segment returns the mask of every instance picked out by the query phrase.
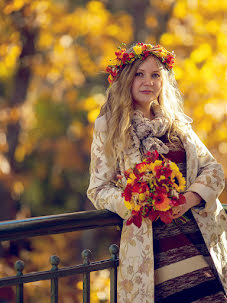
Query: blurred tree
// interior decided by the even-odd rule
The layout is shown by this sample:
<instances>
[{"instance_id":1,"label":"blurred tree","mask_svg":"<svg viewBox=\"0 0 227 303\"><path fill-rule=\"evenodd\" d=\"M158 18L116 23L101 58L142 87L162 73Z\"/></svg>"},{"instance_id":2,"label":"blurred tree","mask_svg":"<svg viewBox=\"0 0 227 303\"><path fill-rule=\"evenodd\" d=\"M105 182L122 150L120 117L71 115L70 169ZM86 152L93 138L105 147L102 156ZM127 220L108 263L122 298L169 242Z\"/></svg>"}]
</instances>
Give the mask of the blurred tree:
<instances>
[{"instance_id":1,"label":"blurred tree","mask_svg":"<svg viewBox=\"0 0 227 303\"><path fill-rule=\"evenodd\" d=\"M226 176L227 172L227 164L226 160L227 152L227 112L225 88L227 84L226 69L227 71L227 18L226 20L227 7L226 3L222 1L193 1L184 0L180 1L176 1L171 18L169 20L166 32L163 32L159 41L167 48L176 52L176 66L174 70L179 86L185 97L185 112L194 119L193 126L196 132L202 140L214 155L218 161L222 163ZM161 6L169 11L169 6L173 1L165 0ZM220 197L223 202L227 200L227 188ZM153 4L159 9L160 5L159 1L152 0ZM151 29L157 25L148 19ZM154 38L152 35L147 37L149 41Z\"/></svg>"},{"instance_id":2,"label":"blurred tree","mask_svg":"<svg viewBox=\"0 0 227 303\"><path fill-rule=\"evenodd\" d=\"M0 182L1 206L0 220L14 217L18 208L17 219L32 215L41 215L88 209L91 205L85 196L88 183L88 171L93 124L105 99L105 90L108 84L106 75L102 72L118 45L122 42L129 44L135 41L143 41L155 44L161 42L167 49L176 51L176 64L174 71L180 87L185 96L185 110L194 120L193 126L200 137L216 157L224 166L226 172L227 137L226 120L227 111L225 93L227 56L226 45L227 21L226 17L227 7L224 1L166 0L161 1L155 0L128 1L124 0L83 1L65 0L1 0L0 5ZM8 246L9 252L13 253L2 267L2 274L9 274L16 254L27 262L27 271L49 268L48 259L53 250L64 258L63 264L71 264L78 259L81 243L86 243L89 249L93 244L90 236L85 233L81 236L69 236L49 237L44 241L39 238L31 244L32 253L27 247ZM49 293L49 284L38 283L28 286L27 298L34 303L34 293L38 302L47 300ZM63 291L65 302L76 302L76 281L64 282ZM221 199L227 199L226 190ZM99 239L103 242L105 231ZM41 285L46 291L40 292ZM101 255L102 245L98 249ZM77 240L82 237L82 242Z\"/></svg>"},{"instance_id":3,"label":"blurred tree","mask_svg":"<svg viewBox=\"0 0 227 303\"><path fill-rule=\"evenodd\" d=\"M7 201L1 219L8 219L14 216L12 201L18 201L22 204L30 205L33 215L38 215L80 210L85 208L88 173L90 142L92 127L89 123L94 121L98 110L104 99L103 77L99 72L104 69L108 56L114 52L116 44L120 44L122 40L128 42L132 39L131 20L127 14L123 13L112 15L100 1L87 1L86 6L73 5L73 1L36 0L32 1L24 0L10 0L1 2L0 7L1 43L0 54L1 112L0 116L1 130L0 142L2 162L1 168L1 189L2 201Z\"/></svg>"}]
</instances>

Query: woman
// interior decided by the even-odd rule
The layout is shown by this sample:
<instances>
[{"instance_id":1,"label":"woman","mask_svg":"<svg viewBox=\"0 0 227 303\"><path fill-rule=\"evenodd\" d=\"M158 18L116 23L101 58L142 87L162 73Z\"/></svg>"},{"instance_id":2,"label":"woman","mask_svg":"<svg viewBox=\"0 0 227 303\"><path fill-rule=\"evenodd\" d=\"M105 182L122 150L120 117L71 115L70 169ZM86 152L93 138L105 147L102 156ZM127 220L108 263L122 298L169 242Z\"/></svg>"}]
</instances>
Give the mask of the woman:
<instances>
[{"instance_id":1,"label":"woman","mask_svg":"<svg viewBox=\"0 0 227 303\"><path fill-rule=\"evenodd\" d=\"M226 302L227 278L227 262L226 241L227 217L220 203L217 199L224 187L224 175L222 169L193 131L190 124L192 120L183 114L181 95L177 87L172 68L174 61L174 55L159 45L155 46L148 44L139 43L127 51L121 48L116 54L116 60L106 69L110 74L108 79L111 85L107 92L107 99L95 123L94 136L91 151L90 184L88 190L88 196L97 209L107 209L116 213L124 219L119 255L120 263L118 273L118 303L187 302ZM146 152L155 150L175 162L186 179L186 203L173 209L173 223L164 225L160 220L152 223L149 219L144 219L140 228L132 224L126 226L126 221L131 215L125 206L121 195L122 191L117 185L117 175L121 175L125 183L124 171L141 162ZM187 220L178 220L184 215Z\"/></svg>"}]
</instances>

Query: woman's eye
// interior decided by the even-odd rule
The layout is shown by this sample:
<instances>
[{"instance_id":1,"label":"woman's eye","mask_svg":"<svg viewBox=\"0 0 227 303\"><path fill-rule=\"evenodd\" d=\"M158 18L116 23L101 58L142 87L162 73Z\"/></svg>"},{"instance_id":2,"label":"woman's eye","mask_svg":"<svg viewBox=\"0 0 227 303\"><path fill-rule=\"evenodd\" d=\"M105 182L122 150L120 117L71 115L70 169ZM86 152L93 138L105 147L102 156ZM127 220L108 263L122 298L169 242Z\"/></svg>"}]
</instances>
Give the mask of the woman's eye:
<instances>
[{"instance_id":1,"label":"woman's eye","mask_svg":"<svg viewBox=\"0 0 227 303\"><path fill-rule=\"evenodd\" d=\"M161 76L157 73L156 73L152 75L153 76L151 77L158 78Z\"/></svg>"},{"instance_id":2,"label":"woman's eye","mask_svg":"<svg viewBox=\"0 0 227 303\"><path fill-rule=\"evenodd\" d=\"M134 75L137 76L141 76L139 77L143 76L143 73L142 72L138 72Z\"/></svg>"}]
</instances>

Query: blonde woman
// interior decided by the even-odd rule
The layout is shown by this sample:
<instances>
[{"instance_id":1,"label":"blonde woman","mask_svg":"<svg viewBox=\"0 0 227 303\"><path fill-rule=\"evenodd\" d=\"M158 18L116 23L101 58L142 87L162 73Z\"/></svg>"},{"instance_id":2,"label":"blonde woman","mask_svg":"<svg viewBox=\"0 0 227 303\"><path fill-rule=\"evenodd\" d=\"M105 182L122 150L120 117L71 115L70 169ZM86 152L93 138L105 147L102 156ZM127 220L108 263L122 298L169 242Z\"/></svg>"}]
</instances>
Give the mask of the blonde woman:
<instances>
[{"instance_id":1,"label":"blonde woman","mask_svg":"<svg viewBox=\"0 0 227 303\"><path fill-rule=\"evenodd\" d=\"M110 74L108 79L111 85L107 92L107 98L95 123L93 140L91 152L90 182L87 195L97 209L107 209L118 214L124 220L121 238L118 275L118 303L191 302L226 302L227 278L227 263L226 242L227 217L218 198L224 187L224 177L223 170L196 135L191 128L192 120L183 113L182 106L182 97L176 83L172 69L174 62L174 55L159 45L154 46L150 44L138 43L128 50L121 48L116 53L116 60L106 69ZM125 207L121 189L116 185L117 175L121 175L124 184L125 180L124 172L143 160L145 153L155 151L176 163L186 180L185 204L173 208L172 223L166 224L159 220L152 222L144 218L140 228L132 224L126 226L126 221L130 216L129 210ZM183 216L186 220L177 220Z\"/></svg>"}]
</instances>

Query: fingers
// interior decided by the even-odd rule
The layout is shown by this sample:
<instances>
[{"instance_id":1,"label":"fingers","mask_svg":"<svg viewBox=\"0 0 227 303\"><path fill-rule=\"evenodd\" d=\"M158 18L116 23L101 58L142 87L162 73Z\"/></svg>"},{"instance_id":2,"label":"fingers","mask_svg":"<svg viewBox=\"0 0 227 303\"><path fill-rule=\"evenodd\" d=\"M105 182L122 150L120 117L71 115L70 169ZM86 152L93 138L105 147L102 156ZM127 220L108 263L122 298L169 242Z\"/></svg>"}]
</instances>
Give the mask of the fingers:
<instances>
[{"instance_id":1,"label":"fingers","mask_svg":"<svg viewBox=\"0 0 227 303\"><path fill-rule=\"evenodd\" d=\"M172 213L173 215L177 215L181 210L179 206L176 206L172 208Z\"/></svg>"},{"instance_id":2,"label":"fingers","mask_svg":"<svg viewBox=\"0 0 227 303\"><path fill-rule=\"evenodd\" d=\"M180 206L173 207L172 210L172 215L173 219L176 219L182 216L186 211L184 207L184 205L178 205Z\"/></svg>"}]
</instances>

